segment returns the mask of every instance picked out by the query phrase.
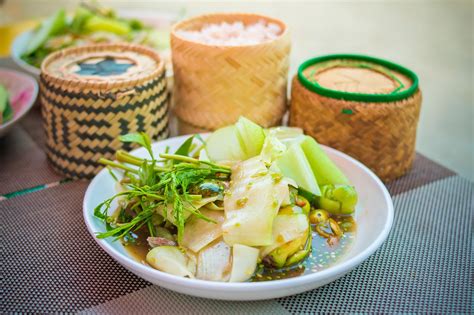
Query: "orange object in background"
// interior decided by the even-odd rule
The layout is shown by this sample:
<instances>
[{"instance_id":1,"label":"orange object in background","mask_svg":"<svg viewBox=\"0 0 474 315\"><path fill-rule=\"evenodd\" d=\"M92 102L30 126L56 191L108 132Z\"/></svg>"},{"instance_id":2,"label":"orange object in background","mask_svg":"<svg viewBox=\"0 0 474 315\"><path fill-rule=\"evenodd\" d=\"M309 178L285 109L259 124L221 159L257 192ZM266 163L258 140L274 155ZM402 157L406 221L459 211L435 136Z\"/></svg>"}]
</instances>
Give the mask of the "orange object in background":
<instances>
[{"instance_id":1,"label":"orange object in background","mask_svg":"<svg viewBox=\"0 0 474 315\"><path fill-rule=\"evenodd\" d=\"M6 57L10 55L11 46L16 36L25 31L35 28L38 24L38 20L27 20L23 21L10 24L0 25L0 34L3 36L0 36L0 57Z\"/></svg>"}]
</instances>

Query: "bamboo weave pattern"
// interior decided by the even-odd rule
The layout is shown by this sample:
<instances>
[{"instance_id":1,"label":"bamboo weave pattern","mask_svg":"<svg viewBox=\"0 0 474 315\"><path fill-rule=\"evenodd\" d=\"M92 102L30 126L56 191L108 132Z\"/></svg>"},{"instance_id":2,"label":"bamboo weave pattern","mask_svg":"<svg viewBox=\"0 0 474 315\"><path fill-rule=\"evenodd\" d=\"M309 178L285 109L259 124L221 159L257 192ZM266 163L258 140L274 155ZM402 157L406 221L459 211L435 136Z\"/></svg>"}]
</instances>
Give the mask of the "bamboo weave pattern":
<instances>
[{"instance_id":1,"label":"bamboo weave pattern","mask_svg":"<svg viewBox=\"0 0 474 315\"><path fill-rule=\"evenodd\" d=\"M403 175L411 168L415 154L416 130L420 112L422 96L420 89L412 97L396 102L378 103L366 103L342 100L325 97L306 89L295 76L292 82L292 92L289 125L300 127L307 133L312 136L319 142L344 152L359 160L373 170L383 181L388 182Z\"/></svg>"},{"instance_id":2,"label":"bamboo weave pattern","mask_svg":"<svg viewBox=\"0 0 474 315\"><path fill-rule=\"evenodd\" d=\"M196 127L211 130L234 123L241 114L265 127L279 124L286 109L286 94L290 47L290 40L286 25L278 20L263 16L251 14L211 14L190 19L177 24L173 29L171 35L171 43L173 58L175 111L180 119ZM215 23L240 21L246 24L254 23L263 20L278 24L282 30L282 34L275 40L255 45L239 46L213 46L189 41L178 36L175 31L183 29L197 29L208 23Z\"/></svg>"},{"instance_id":3,"label":"bamboo weave pattern","mask_svg":"<svg viewBox=\"0 0 474 315\"><path fill-rule=\"evenodd\" d=\"M162 139L168 137L168 93L166 87L166 80L163 65L159 63L160 67L151 75L146 77L142 80L137 80L118 82L110 82L109 89L99 85L95 88L89 81L87 88L80 84L60 79L46 70L41 75L40 80L43 123L47 136L47 155L53 167L58 171L69 177L78 178L89 178L95 175L102 167L98 162L100 157L114 159L114 152L119 149L131 150L132 145L119 142L118 137L124 134L134 132L146 132L155 140ZM146 49L138 46L124 45L121 49L136 49L141 52Z\"/></svg>"}]
</instances>

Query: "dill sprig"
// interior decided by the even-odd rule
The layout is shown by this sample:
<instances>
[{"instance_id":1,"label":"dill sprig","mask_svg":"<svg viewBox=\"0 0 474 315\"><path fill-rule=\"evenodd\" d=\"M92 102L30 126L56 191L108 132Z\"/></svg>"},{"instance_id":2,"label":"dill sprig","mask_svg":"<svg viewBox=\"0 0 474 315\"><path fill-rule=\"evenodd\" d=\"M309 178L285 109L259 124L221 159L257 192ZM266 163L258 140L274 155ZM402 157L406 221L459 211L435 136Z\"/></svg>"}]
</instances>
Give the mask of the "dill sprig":
<instances>
[{"instance_id":1,"label":"dill sprig","mask_svg":"<svg viewBox=\"0 0 474 315\"><path fill-rule=\"evenodd\" d=\"M230 167L199 160L188 156L192 147L192 137L185 141L181 147L174 154L164 153L159 155L164 166L158 166L152 151L150 141L145 134L135 134L121 137L124 141L138 143L146 148L151 157L151 161L133 156L123 151L118 151L116 157L118 162L111 161L106 159L100 159L101 163L109 167L125 170L125 180L122 180L127 189L104 201L95 208L94 215L106 223L107 231L96 235L100 238L113 237L117 239L122 238L146 225L151 236L155 236L152 221L153 215L158 213L157 209L164 209L161 214L165 220L173 223L177 227L178 243L182 240L187 211L199 218L211 222L215 222L201 214L198 209L193 206L192 202L196 196L189 194L189 188L206 180L228 180L230 176ZM127 207L134 212L135 216L117 215L108 215L112 203L117 198L121 199L122 208L120 212L122 215ZM168 218L168 205L172 205L171 214L173 218ZM127 165L139 166L135 168Z\"/></svg>"}]
</instances>

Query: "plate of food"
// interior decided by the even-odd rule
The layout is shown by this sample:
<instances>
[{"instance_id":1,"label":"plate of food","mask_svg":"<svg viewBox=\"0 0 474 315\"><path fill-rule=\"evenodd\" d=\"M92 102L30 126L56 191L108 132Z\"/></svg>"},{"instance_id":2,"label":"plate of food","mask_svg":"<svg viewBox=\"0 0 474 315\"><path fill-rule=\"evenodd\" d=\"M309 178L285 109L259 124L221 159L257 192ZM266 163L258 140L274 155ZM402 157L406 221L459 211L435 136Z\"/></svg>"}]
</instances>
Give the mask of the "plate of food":
<instances>
[{"instance_id":1,"label":"plate of food","mask_svg":"<svg viewBox=\"0 0 474 315\"><path fill-rule=\"evenodd\" d=\"M307 291L329 283L348 273L375 252L387 238L393 222L393 206L390 195L381 181L364 165L339 151L320 145L311 137L305 135L300 128L280 127L265 129L242 116L235 124L217 130L210 134L175 137L152 144L146 134L129 134L121 137L120 141L138 144L142 147L130 152L121 150L116 152L115 160L100 159L105 168L91 181L84 198L83 211L86 225L95 241L114 259L130 271L150 282L175 291L200 297L229 300L256 300L282 297Z\"/></svg>"},{"instance_id":2,"label":"plate of food","mask_svg":"<svg viewBox=\"0 0 474 315\"><path fill-rule=\"evenodd\" d=\"M94 3L81 3L72 14L67 14L64 9L60 9L47 18L34 29L22 33L16 37L12 45L11 54L14 61L25 70L39 77L41 62L52 52L65 48L98 43L123 42L134 43L147 46L159 51L163 58L169 59L169 28L176 18L173 14L156 13L152 19L142 12L134 10L123 12L116 12L112 9L99 6Z\"/></svg>"},{"instance_id":3,"label":"plate of food","mask_svg":"<svg viewBox=\"0 0 474 315\"><path fill-rule=\"evenodd\" d=\"M38 85L35 79L26 74L15 71L2 68L0 71L0 137L6 134L6 132L28 112L35 102L38 92Z\"/></svg>"}]
</instances>

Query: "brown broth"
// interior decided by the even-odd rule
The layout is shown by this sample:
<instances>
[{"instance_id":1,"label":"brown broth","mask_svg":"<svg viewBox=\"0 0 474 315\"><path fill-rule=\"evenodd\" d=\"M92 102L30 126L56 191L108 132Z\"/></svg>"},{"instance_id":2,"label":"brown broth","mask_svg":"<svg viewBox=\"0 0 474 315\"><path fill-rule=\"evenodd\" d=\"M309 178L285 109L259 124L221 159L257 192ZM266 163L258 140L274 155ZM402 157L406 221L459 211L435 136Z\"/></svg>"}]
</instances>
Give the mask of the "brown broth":
<instances>
[{"instance_id":1,"label":"brown broth","mask_svg":"<svg viewBox=\"0 0 474 315\"><path fill-rule=\"evenodd\" d=\"M330 245L327 239L321 236L314 231L314 226L312 226L312 248L310 254L299 264L287 268L279 269L273 269L261 267L259 268L253 278L250 279L251 282L277 280L290 278L307 274L311 274L328 268L338 262L350 249L356 234L356 225L352 216L331 216L340 224L346 222L351 223L354 228L350 231L346 231L338 242L334 245Z\"/></svg>"},{"instance_id":2,"label":"brown broth","mask_svg":"<svg viewBox=\"0 0 474 315\"><path fill-rule=\"evenodd\" d=\"M277 280L295 277L307 274L311 274L328 268L338 262L350 249L355 238L356 230L356 225L354 219L350 216L341 217L331 216L340 224L346 222L351 223L354 228L350 231L346 231L337 244L330 245L327 239L321 236L314 231L314 227L312 227L312 249L309 255L300 263L292 267L281 269L272 269L259 266L254 276L249 281L251 282ZM148 230L143 228L135 233L135 243L126 243L122 242L124 247L128 254L141 263L146 264L146 256L150 248L147 241L148 234Z\"/></svg>"},{"instance_id":3,"label":"brown broth","mask_svg":"<svg viewBox=\"0 0 474 315\"><path fill-rule=\"evenodd\" d=\"M135 243L126 243L122 241L124 247L128 254L141 263L146 264L146 256L148 252L151 248L148 244L147 239L148 235L148 231L145 229L140 229L134 233L135 237Z\"/></svg>"}]
</instances>

